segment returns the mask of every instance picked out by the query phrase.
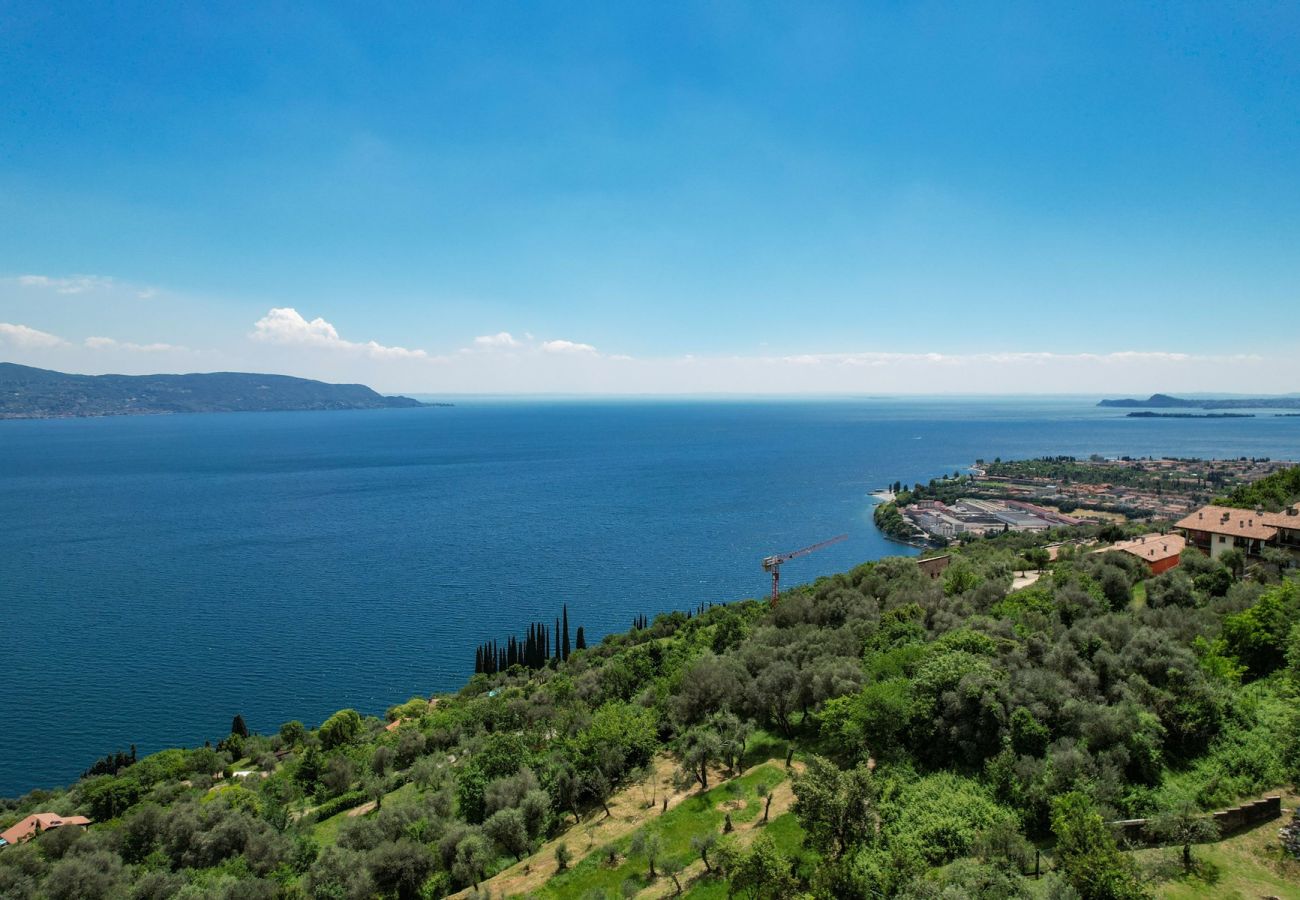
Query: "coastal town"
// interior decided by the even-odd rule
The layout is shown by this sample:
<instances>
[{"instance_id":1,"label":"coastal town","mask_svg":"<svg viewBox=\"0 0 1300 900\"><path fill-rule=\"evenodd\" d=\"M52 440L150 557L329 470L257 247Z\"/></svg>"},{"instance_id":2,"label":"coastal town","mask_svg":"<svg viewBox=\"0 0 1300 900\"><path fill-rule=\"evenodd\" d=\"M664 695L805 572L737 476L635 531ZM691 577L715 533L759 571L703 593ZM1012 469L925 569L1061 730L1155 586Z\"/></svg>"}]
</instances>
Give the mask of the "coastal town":
<instances>
[{"instance_id":1,"label":"coastal town","mask_svg":"<svg viewBox=\"0 0 1300 900\"><path fill-rule=\"evenodd\" d=\"M969 536L986 536L1002 532L1032 532L1089 522L1178 521L1206 505L1216 496L1294 465L1290 461L1246 457L1208 460L1161 457L1080 458L1062 456L1019 461L978 460L968 470L908 487L898 483L874 495L892 509L878 510L877 522L890 537L914 543L943 544Z\"/></svg>"}]
</instances>

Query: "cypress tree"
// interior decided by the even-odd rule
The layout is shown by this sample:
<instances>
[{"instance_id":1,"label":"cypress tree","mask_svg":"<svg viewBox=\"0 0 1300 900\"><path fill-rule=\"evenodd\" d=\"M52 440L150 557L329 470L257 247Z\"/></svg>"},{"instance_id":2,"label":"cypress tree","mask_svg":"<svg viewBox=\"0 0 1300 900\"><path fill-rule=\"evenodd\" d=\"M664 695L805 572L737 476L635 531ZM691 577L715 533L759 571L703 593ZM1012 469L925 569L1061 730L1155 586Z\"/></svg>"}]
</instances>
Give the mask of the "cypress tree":
<instances>
[{"instance_id":1,"label":"cypress tree","mask_svg":"<svg viewBox=\"0 0 1300 900\"><path fill-rule=\"evenodd\" d=\"M563 609L562 655L563 659L567 661L571 653L570 640L569 624L567 612L567 604L563 604Z\"/></svg>"},{"instance_id":2,"label":"cypress tree","mask_svg":"<svg viewBox=\"0 0 1300 900\"><path fill-rule=\"evenodd\" d=\"M576 630L575 639L575 649L580 650L586 649L586 644L584 630L582 626L578 626Z\"/></svg>"},{"instance_id":3,"label":"cypress tree","mask_svg":"<svg viewBox=\"0 0 1300 900\"><path fill-rule=\"evenodd\" d=\"M237 714L232 718L231 730L231 734L236 734L243 738L249 737L249 731L241 714Z\"/></svg>"},{"instance_id":4,"label":"cypress tree","mask_svg":"<svg viewBox=\"0 0 1300 900\"><path fill-rule=\"evenodd\" d=\"M557 617L555 621L555 629L554 633L555 637L553 651L554 649L554 659L558 662L561 658L560 619Z\"/></svg>"}]
</instances>

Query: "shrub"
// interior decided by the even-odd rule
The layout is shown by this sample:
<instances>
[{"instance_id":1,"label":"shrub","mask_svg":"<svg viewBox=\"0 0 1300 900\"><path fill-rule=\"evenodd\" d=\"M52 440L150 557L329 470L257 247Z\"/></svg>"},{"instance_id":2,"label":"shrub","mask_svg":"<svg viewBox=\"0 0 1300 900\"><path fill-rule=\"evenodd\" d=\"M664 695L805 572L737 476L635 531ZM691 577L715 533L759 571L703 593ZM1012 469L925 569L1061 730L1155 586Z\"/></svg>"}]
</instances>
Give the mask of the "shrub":
<instances>
[{"instance_id":1,"label":"shrub","mask_svg":"<svg viewBox=\"0 0 1300 900\"><path fill-rule=\"evenodd\" d=\"M335 797L318 806L310 815L310 821L321 821L330 818L339 813L356 807L367 801L367 794L363 791L351 791Z\"/></svg>"},{"instance_id":2,"label":"shrub","mask_svg":"<svg viewBox=\"0 0 1300 900\"><path fill-rule=\"evenodd\" d=\"M319 736L322 747L327 750L349 743L360 733L362 721L359 713L353 709L345 709L337 712L328 718L321 726L319 730Z\"/></svg>"}]
</instances>

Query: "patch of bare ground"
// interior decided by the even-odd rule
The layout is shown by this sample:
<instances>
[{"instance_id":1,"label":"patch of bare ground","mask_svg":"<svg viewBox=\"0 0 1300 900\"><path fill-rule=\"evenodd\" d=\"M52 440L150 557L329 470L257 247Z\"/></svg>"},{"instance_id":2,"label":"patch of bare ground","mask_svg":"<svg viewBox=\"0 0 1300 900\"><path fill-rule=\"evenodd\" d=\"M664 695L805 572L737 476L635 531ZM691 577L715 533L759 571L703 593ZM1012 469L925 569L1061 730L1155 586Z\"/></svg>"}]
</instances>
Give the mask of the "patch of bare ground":
<instances>
[{"instance_id":1,"label":"patch of bare ground","mask_svg":"<svg viewBox=\"0 0 1300 900\"><path fill-rule=\"evenodd\" d=\"M768 816L768 822L791 810L794 800L791 780L787 778L772 788L772 801ZM662 876L654 883L641 890L636 896L648 900L675 897L678 893L677 886L671 878ZM736 824L733 834L740 847L747 847L761 832L765 826L764 817L759 815L753 822ZM683 869L677 876L683 893L688 892L695 883L708 875L702 860L697 859ZM801 772L806 768L802 762L794 762L793 769L797 772ZM773 764L782 767L784 760L773 759L759 765ZM745 806L744 801L732 801L738 809ZM726 808L731 804L722 804L722 808Z\"/></svg>"},{"instance_id":2,"label":"patch of bare ground","mask_svg":"<svg viewBox=\"0 0 1300 900\"><path fill-rule=\"evenodd\" d=\"M481 883L478 889L494 896L511 897L525 895L540 888L558 872L554 851L559 844L566 843L573 856L573 866L601 847L632 832L678 805L697 791L696 784L682 789L678 784L678 765L669 755L661 754L654 759L651 776L616 793L609 802L609 816L599 807L584 816L561 835L544 843L535 853ZM794 799L788 779L773 789L771 819L788 810ZM698 860L679 875L685 890L688 876L692 881L705 871ZM762 824L746 823L737 826L735 833L746 843ZM723 769L710 770L710 789L728 781ZM784 759L772 759L747 769L742 775L761 765L784 766ZM668 896L677 892L671 879L662 879L668 886ZM641 893L647 896L658 896L656 884ZM450 896L460 898L470 896L471 888ZM802 771L803 765L797 762L793 765L797 771Z\"/></svg>"}]
</instances>

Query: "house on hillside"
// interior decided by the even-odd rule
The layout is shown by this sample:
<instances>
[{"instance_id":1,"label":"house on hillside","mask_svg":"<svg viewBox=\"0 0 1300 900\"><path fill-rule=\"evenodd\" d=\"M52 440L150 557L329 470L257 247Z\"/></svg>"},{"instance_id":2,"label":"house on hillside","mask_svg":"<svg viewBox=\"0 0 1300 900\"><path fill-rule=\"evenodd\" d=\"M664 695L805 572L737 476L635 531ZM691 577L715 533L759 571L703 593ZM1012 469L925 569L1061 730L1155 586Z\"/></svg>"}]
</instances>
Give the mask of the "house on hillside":
<instances>
[{"instance_id":1,"label":"house on hillside","mask_svg":"<svg viewBox=\"0 0 1300 900\"><path fill-rule=\"evenodd\" d=\"M918 567L922 573L932 580L938 580L951 562L951 556L946 554L939 556L916 560Z\"/></svg>"},{"instance_id":2,"label":"house on hillside","mask_svg":"<svg viewBox=\"0 0 1300 900\"><path fill-rule=\"evenodd\" d=\"M1180 555L1186 546L1186 539L1180 535L1150 533L1131 540L1123 541L1092 552L1120 551L1135 556L1145 564L1153 576L1177 566L1180 561Z\"/></svg>"},{"instance_id":3,"label":"house on hillside","mask_svg":"<svg viewBox=\"0 0 1300 900\"><path fill-rule=\"evenodd\" d=\"M1188 543L1216 559L1223 553L1231 549L1238 549L1248 556L1259 557L1265 546L1278 544L1279 528L1271 522L1287 517L1287 513L1271 514L1258 510L1249 510L1215 506L1207 506L1177 521L1176 526L1184 535Z\"/></svg>"},{"instance_id":4,"label":"house on hillside","mask_svg":"<svg viewBox=\"0 0 1300 900\"><path fill-rule=\"evenodd\" d=\"M68 826L84 827L91 824L91 820L83 816L62 816L52 813L36 813L23 819L8 829L0 833L0 847L23 843L48 830Z\"/></svg>"},{"instance_id":5,"label":"house on hillside","mask_svg":"<svg viewBox=\"0 0 1300 900\"><path fill-rule=\"evenodd\" d=\"M1300 549L1300 502L1278 513L1265 513L1263 517L1265 523L1278 529L1276 541L1279 546L1289 549Z\"/></svg>"}]
</instances>

